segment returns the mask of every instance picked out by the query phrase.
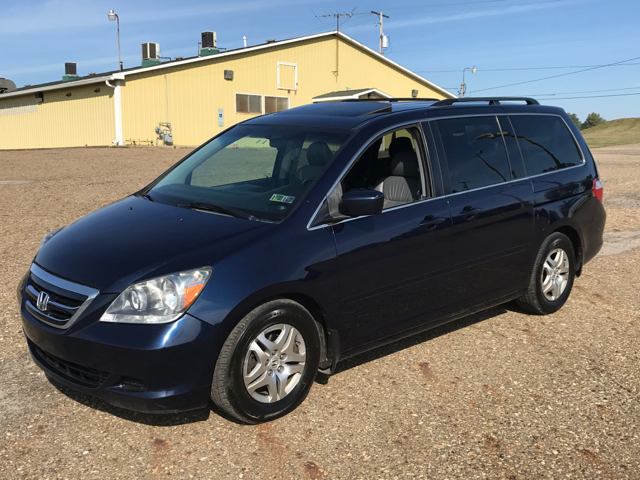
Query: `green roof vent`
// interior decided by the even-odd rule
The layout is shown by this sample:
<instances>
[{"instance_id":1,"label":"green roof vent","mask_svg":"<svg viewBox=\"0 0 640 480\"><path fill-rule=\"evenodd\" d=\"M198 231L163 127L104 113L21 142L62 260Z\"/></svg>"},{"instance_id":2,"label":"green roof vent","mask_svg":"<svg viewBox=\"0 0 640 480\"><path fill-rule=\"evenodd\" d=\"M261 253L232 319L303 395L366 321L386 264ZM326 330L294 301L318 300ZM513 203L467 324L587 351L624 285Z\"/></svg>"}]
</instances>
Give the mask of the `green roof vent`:
<instances>
[{"instance_id":1,"label":"green roof vent","mask_svg":"<svg viewBox=\"0 0 640 480\"><path fill-rule=\"evenodd\" d=\"M142 44L142 67L148 67L160 64L159 52L160 50L158 43L147 42Z\"/></svg>"},{"instance_id":2,"label":"green roof vent","mask_svg":"<svg viewBox=\"0 0 640 480\"><path fill-rule=\"evenodd\" d=\"M199 56L206 56L220 53L217 47L217 36L216 32L210 31L206 31L201 34L202 43L201 41L201 47L199 51Z\"/></svg>"},{"instance_id":3,"label":"green roof vent","mask_svg":"<svg viewBox=\"0 0 640 480\"><path fill-rule=\"evenodd\" d=\"M77 74L76 63L70 62L66 62L65 65L65 74L62 79L64 81L70 81L79 78Z\"/></svg>"}]
</instances>

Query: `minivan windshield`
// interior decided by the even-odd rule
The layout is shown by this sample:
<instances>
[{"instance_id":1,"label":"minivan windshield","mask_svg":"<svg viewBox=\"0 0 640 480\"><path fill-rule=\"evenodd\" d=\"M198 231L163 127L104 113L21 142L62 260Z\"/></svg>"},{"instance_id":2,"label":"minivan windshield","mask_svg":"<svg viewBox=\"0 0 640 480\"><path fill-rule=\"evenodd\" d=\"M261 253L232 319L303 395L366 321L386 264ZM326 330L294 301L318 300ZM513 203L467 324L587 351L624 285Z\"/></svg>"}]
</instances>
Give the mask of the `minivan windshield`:
<instances>
[{"instance_id":1,"label":"minivan windshield","mask_svg":"<svg viewBox=\"0 0 640 480\"><path fill-rule=\"evenodd\" d=\"M281 222L303 197L314 181L352 133L346 130L264 125L239 125L212 140L172 170L148 192L150 199L187 208L201 209L245 218Z\"/></svg>"}]
</instances>

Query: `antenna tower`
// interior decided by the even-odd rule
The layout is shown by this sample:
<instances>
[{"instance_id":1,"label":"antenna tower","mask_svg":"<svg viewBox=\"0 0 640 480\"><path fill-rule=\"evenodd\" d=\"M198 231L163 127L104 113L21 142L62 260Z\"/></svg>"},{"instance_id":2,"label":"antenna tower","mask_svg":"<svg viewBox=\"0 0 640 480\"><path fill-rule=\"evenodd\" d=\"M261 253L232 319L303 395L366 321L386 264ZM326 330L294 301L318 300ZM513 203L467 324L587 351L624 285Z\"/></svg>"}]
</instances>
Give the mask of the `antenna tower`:
<instances>
[{"instance_id":1,"label":"antenna tower","mask_svg":"<svg viewBox=\"0 0 640 480\"><path fill-rule=\"evenodd\" d=\"M369 13L355 13L355 7L351 12L343 13L337 13L321 15L316 15L316 18L336 18L336 70L332 72L336 76L336 80L337 80L339 69L339 38L340 18L343 17L351 18L358 15L369 15Z\"/></svg>"}]
</instances>

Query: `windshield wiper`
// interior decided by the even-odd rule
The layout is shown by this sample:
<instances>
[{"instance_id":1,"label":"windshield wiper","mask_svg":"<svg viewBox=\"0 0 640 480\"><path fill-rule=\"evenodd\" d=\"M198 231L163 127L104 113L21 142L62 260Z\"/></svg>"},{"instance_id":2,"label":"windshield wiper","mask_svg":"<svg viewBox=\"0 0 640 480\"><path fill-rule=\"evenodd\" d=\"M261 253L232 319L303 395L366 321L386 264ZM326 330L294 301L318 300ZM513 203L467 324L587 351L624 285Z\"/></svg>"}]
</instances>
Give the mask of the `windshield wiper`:
<instances>
[{"instance_id":1,"label":"windshield wiper","mask_svg":"<svg viewBox=\"0 0 640 480\"><path fill-rule=\"evenodd\" d=\"M258 218L250 214L234 209L206 203L196 202L189 203L181 203L175 204L177 207L208 211L220 213L232 216L237 218L241 218L251 220L259 220Z\"/></svg>"},{"instance_id":2,"label":"windshield wiper","mask_svg":"<svg viewBox=\"0 0 640 480\"><path fill-rule=\"evenodd\" d=\"M147 193L141 192L137 192L133 195L135 196L146 199L150 201L154 201L152 197Z\"/></svg>"}]
</instances>

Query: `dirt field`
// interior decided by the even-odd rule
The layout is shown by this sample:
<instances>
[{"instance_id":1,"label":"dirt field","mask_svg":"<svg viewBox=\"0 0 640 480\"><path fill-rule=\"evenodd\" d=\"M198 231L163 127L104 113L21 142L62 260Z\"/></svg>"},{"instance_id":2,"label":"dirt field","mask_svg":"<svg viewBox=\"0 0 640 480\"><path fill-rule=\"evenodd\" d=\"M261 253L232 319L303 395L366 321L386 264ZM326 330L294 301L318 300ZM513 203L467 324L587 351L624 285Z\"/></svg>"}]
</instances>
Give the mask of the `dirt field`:
<instances>
[{"instance_id":1,"label":"dirt field","mask_svg":"<svg viewBox=\"0 0 640 480\"><path fill-rule=\"evenodd\" d=\"M0 271L3 275L0 343L0 477L45 479L184 478L230 479L463 479L488 478L521 479L640 479L640 293L640 144L595 150L608 212L606 243L602 253L586 266L565 308L548 317L527 316L506 305L341 363L339 372L324 384L316 383L304 405L285 418L259 426L239 426L208 410L168 416L142 415L124 411L50 382L31 360L23 337L15 290L45 233L141 188L188 150L135 147L0 152Z\"/></svg>"}]
</instances>

